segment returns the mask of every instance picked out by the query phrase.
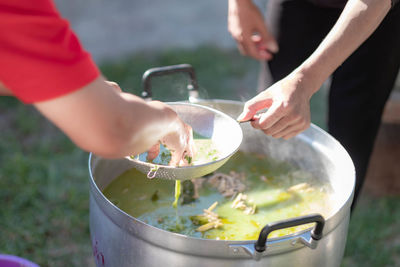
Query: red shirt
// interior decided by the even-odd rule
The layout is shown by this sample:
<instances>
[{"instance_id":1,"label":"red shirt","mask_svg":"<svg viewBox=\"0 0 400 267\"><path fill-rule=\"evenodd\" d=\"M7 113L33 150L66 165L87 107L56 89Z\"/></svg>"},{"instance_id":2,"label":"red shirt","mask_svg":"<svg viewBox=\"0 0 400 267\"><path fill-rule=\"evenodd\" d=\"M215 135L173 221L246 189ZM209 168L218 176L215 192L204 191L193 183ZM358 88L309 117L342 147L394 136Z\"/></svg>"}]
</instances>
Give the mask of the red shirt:
<instances>
[{"instance_id":1,"label":"red shirt","mask_svg":"<svg viewBox=\"0 0 400 267\"><path fill-rule=\"evenodd\" d=\"M74 91L86 85L98 77L100 73L90 56L82 47L77 37L71 29L68 22L61 18L52 0L0 0L0 80L17 98L26 103L32 103L52 99Z\"/></svg>"}]
</instances>

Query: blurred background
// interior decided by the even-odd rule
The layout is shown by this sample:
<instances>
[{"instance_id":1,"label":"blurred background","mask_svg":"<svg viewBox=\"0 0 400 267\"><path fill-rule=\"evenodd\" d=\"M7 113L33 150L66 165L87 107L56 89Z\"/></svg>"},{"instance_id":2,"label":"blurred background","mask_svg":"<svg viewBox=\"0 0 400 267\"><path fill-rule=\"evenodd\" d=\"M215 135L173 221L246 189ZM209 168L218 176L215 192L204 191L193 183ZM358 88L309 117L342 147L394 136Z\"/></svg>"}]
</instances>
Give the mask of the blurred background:
<instances>
[{"instance_id":1,"label":"blurred background","mask_svg":"<svg viewBox=\"0 0 400 267\"><path fill-rule=\"evenodd\" d=\"M142 91L141 77L148 68L184 63L189 63L195 68L200 88L201 98L247 100L256 94L259 66L258 62L241 56L227 30L227 1L139 0L88 0L84 1L72 0L67 1L57 0L56 4L63 16L69 20L84 46L92 55L107 78L120 84L123 90L138 94ZM43 266L94 266L89 234L88 201L88 171L87 167L88 153L82 151L30 106L25 106L11 97L0 97L0 253L17 255L31 260ZM366 184L360 201L352 217L343 266L400 266L400 166L397 162L400 156L400 85L398 84L388 103L370 166ZM154 99L166 101L187 100L186 78L177 74L171 77L159 78L153 83ZM326 104L327 88L322 88L312 99L312 122L326 130ZM259 0L255 3L264 9L266 1Z\"/></svg>"}]
</instances>

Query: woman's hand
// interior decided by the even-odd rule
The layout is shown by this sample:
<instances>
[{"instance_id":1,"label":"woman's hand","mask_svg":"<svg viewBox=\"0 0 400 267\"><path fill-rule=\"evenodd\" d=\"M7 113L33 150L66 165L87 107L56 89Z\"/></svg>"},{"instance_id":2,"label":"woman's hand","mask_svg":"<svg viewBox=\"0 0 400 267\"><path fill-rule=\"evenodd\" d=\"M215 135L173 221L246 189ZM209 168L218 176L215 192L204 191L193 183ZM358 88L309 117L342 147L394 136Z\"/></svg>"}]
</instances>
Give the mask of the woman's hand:
<instances>
[{"instance_id":1,"label":"woman's hand","mask_svg":"<svg viewBox=\"0 0 400 267\"><path fill-rule=\"evenodd\" d=\"M171 153L171 159L168 165L175 166L185 166L189 165L188 159L194 157L196 149L194 144L193 137L193 132L191 126L185 123L176 115L175 123L177 124L176 131L170 133L166 135L156 144L149 149L147 159L152 160L157 157L160 151L160 143L164 145ZM174 112L171 108L170 112Z\"/></svg>"},{"instance_id":2,"label":"woman's hand","mask_svg":"<svg viewBox=\"0 0 400 267\"><path fill-rule=\"evenodd\" d=\"M268 60L272 59L272 54L278 52L278 45L274 38L269 32L267 28L263 17L258 7L253 4L251 0L229 0L228 15L228 29L232 36L236 41L239 49L242 54L252 57L258 60Z\"/></svg>"},{"instance_id":3,"label":"woman's hand","mask_svg":"<svg viewBox=\"0 0 400 267\"><path fill-rule=\"evenodd\" d=\"M160 143L167 147L171 152L171 159L168 165L175 166L184 166L188 165L188 157L193 158L195 153L195 148L193 138L193 133L192 129L189 125L184 123L172 109L168 107L170 113L174 113L177 126L176 128L177 130L166 135L158 142L149 149L147 159L152 160L156 158L160 152ZM118 93L123 93L120 87L117 83L110 81L106 81L109 85L113 87ZM157 101L157 104L162 104Z\"/></svg>"},{"instance_id":4,"label":"woman's hand","mask_svg":"<svg viewBox=\"0 0 400 267\"><path fill-rule=\"evenodd\" d=\"M315 90L306 87L303 79L296 74L291 74L273 85L250 100L246 102L243 112L238 118L239 122L254 119L251 123L254 128L262 130L266 134L276 138L288 139L293 137L306 129L310 126L310 107L309 102L312 94ZM268 107L267 112L260 114L255 114L259 111Z\"/></svg>"}]
</instances>

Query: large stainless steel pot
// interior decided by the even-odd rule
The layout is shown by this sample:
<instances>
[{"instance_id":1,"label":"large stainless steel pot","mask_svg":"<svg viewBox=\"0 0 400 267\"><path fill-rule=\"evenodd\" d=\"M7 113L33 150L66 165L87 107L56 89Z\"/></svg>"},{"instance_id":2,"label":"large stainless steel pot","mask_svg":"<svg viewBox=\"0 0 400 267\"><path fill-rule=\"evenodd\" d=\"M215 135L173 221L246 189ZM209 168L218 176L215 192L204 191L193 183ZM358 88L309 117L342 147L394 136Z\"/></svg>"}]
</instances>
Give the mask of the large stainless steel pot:
<instances>
[{"instance_id":1,"label":"large stainless steel pot","mask_svg":"<svg viewBox=\"0 0 400 267\"><path fill-rule=\"evenodd\" d=\"M145 267L162 266L174 267L235 266L241 267L250 266L339 266L343 257L348 227L355 180L354 166L348 154L337 141L321 129L313 125L303 133L288 141L273 139L254 129L249 125L242 125L244 136L240 151L261 153L276 159L288 161L330 183L333 190L332 209L331 216L323 219L318 215L311 215L304 218L295 218L269 226L262 231L259 241L230 241L198 239L169 232L150 226L123 212L104 197L102 190L115 178L131 167L126 159L113 160L105 159L91 154L89 158L90 184L90 227L93 250L97 266L110 266L114 267L135 266ZM198 100L196 103L213 107L236 118L243 110L243 102L222 100ZM317 222L316 227L286 237L267 239L268 232L274 229L281 228L296 224L302 224L309 221ZM196 98L195 81L190 84L192 100ZM190 66L178 66L178 70L193 72ZM147 89L147 96L151 96L151 92ZM162 68L155 73L162 73ZM165 69L170 71L170 67Z\"/></svg>"}]
</instances>

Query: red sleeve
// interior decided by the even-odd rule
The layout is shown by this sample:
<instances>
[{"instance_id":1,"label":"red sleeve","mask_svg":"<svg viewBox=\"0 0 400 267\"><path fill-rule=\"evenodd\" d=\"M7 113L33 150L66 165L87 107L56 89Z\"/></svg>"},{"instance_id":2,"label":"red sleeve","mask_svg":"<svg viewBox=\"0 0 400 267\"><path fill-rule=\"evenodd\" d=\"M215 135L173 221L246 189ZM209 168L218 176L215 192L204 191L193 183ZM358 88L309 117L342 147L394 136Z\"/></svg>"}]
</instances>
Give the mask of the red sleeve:
<instances>
[{"instance_id":1,"label":"red sleeve","mask_svg":"<svg viewBox=\"0 0 400 267\"><path fill-rule=\"evenodd\" d=\"M55 6L51 0L0 0L0 80L6 87L12 91L17 98L26 103L32 103L52 99L74 91L88 84L101 74L89 54L83 49L76 36L72 31L67 21L61 18Z\"/></svg>"}]
</instances>

